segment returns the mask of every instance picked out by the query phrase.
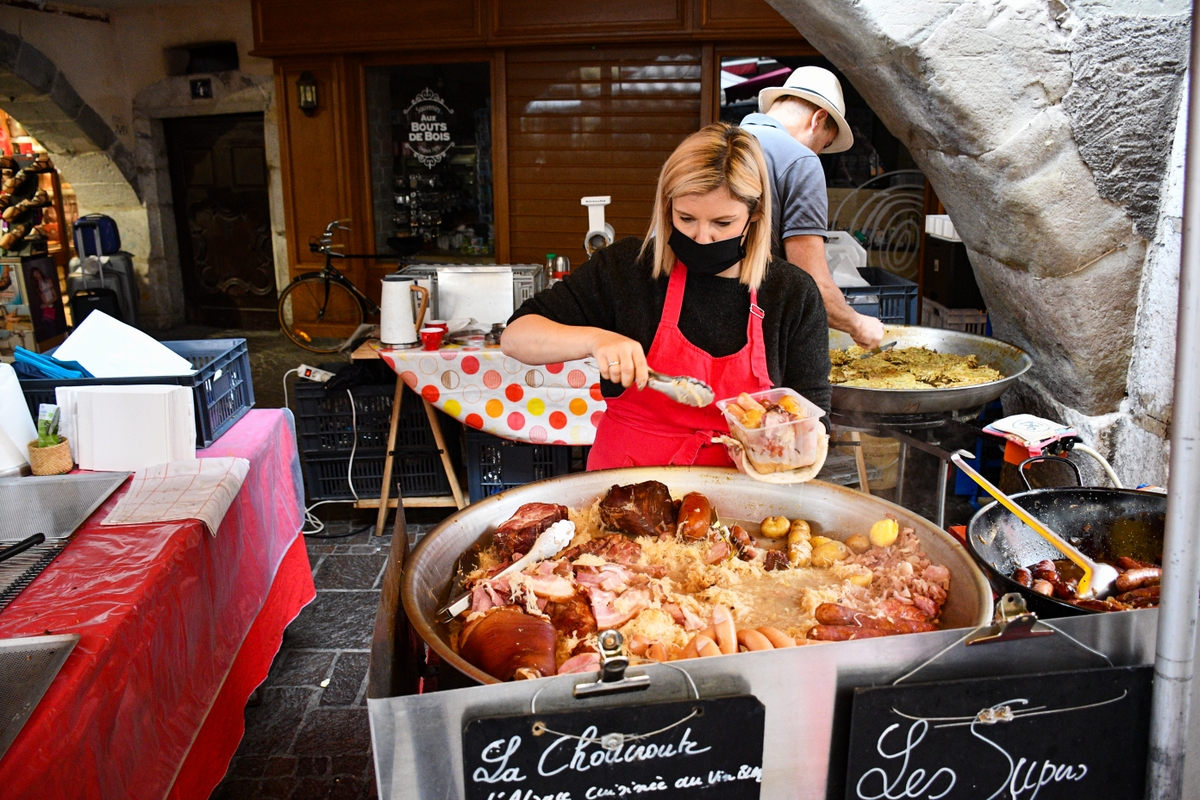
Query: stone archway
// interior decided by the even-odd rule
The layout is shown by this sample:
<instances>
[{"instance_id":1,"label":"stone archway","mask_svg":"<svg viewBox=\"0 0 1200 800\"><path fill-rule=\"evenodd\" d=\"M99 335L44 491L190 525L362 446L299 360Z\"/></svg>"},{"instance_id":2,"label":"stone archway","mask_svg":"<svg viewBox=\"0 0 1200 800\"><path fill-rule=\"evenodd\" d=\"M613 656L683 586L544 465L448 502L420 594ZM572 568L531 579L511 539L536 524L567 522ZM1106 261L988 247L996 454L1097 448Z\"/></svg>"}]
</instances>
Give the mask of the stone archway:
<instances>
[{"instance_id":1,"label":"stone archway","mask_svg":"<svg viewBox=\"0 0 1200 800\"><path fill-rule=\"evenodd\" d=\"M150 312L142 321L150 328L167 323L154 314L155 304L149 294L153 286L145 267L150 250L147 224L133 157L98 113L82 100L64 74L39 50L15 35L0 30L0 107L20 122L52 155L55 165L75 190L81 214L100 213L113 217L120 228L123 248L133 254L144 305Z\"/></svg>"},{"instance_id":2,"label":"stone archway","mask_svg":"<svg viewBox=\"0 0 1200 800\"><path fill-rule=\"evenodd\" d=\"M1006 398L1009 411L1026 410L1069 423L1112 458L1125 481L1164 483L1174 349L1174 315L1182 191L1182 90L1187 63L1191 5L1180 0L973 0L958 2L873 0L767 0L845 74L889 128L907 146L945 204L967 248L997 336L1029 349L1036 359L1030 378Z\"/></svg>"}]
</instances>

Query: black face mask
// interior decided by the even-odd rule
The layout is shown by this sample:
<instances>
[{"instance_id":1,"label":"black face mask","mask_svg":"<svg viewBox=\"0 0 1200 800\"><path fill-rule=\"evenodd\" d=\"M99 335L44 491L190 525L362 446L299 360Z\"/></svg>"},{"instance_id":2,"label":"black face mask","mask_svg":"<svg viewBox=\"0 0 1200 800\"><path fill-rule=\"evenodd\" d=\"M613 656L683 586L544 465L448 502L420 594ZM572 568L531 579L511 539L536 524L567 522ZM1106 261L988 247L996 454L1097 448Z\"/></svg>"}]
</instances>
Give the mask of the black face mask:
<instances>
[{"instance_id":1,"label":"black face mask","mask_svg":"<svg viewBox=\"0 0 1200 800\"><path fill-rule=\"evenodd\" d=\"M681 232L672 225L672 231L668 243L675 255L689 271L710 276L714 276L733 266L745 257L746 253L744 236L745 230L735 237L705 244L701 244Z\"/></svg>"}]
</instances>

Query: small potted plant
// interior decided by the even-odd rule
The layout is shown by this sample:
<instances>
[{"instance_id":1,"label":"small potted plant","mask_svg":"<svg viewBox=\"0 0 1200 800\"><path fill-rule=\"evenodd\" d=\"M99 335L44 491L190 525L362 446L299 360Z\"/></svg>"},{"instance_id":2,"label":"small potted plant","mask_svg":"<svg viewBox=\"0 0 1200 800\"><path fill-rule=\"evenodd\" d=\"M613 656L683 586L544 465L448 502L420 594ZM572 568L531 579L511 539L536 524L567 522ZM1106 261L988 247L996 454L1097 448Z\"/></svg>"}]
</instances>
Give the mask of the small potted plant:
<instances>
[{"instance_id":1,"label":"small potted plant","mask_svg":"<svg viewBox=\"0 0 1200 800\"><path fill-rule=\"evenodd\" d=\"M30 466L34 475L45 476L68 473L74 466L68 440L58 435L60 412L59 406L50 404L41 404L39 408L38 421L38 439L28 444Z\"/></svg>"}]
</instances>

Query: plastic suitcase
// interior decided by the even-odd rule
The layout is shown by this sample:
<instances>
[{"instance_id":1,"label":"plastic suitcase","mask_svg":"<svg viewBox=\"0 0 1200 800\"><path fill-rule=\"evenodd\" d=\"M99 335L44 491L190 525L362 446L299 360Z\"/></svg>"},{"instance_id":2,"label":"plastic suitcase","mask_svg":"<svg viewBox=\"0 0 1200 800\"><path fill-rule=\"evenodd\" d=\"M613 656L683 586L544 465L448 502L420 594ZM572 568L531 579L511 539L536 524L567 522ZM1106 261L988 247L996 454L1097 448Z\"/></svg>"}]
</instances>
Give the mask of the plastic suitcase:
<instances>
[{"instance_id":1,"label":"plastic suitcase","mask_svg":"<svg viewBox=\"0 0 1200 800\"><path fill-rule=\"evenodd\" d=\"M120 252L121 246L119 232L115 221L106 215L92 214L78 218L74 225L73 234L76 251L80 258L90 255L110 255Z\"/></svg>"},{"instance_id":2,"label":"plastic suitcase","mask_svg":"<svg viewBox=\"0 0 1200 800\"><path fill-rule=\"evenodd\" d=\"M67 277L67 291L69 297L77 292L101 285L117 292L124 321L135 326L139 323L139 298L130 253L118 253L111 256L100 257L98 264L94 257L88 257L74 267ZM102 267L104 275L103 282L99 279L99 271Z\"/></svg>"},{"instance_id":3,"label":"plastic suitcase","mask_svg":"<svg viewBox=\"0 0 1200 800\"><path fill-rule=\"evenodd\" d=\"M104 287L83 289L70 296L70 302L72 313L72 319L76 328L93 310L99 310L118 320L123 321L118 295L115 290Z\"/></svg>"}]
</instances>

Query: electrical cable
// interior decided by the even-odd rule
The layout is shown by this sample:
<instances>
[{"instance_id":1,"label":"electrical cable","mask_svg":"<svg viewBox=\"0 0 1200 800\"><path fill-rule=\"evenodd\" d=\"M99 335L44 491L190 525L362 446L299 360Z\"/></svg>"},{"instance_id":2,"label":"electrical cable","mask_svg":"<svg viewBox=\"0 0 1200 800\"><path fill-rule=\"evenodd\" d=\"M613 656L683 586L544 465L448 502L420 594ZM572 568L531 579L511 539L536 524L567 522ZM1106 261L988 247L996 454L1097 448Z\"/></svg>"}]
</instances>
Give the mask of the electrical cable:
<instances>
[{"instance_id":1,"label":"electrical cable","mask_svg":"<svg viewBox=\"0 0 1200 800\"><path fill-rule=\"evenodd\" d=\"M357 428L356 409L351 389L346 389L350 405L352 420L352 446L347 469L347 480L353 499L344 500L340 499L318 501L304 509L304 522L301 533L308 539L338 539L353 536L373 528L371 524L339 534L321 535L326 527L325 523L313 513L313 509L325 504L356 504L360 498L353 484L352 469L357 447ZM289 407L287 387L287 376L300 373L298 367L285 372L282 379L285 407Z\"/></svg>"}]
</instances>

